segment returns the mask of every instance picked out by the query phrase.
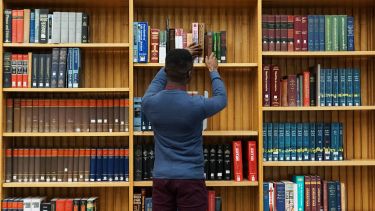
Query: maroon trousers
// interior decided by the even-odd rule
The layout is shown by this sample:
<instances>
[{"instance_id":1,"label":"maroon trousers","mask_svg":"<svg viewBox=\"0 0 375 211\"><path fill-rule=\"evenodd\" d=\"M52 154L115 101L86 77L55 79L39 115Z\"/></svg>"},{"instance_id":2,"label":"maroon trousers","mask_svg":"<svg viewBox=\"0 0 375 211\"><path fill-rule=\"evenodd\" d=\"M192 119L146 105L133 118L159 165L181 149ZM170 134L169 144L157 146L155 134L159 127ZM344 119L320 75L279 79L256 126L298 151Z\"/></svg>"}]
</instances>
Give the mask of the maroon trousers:
<instances>
[{"instance_id":1,"label":"maroon trousers","mask_svg":"<svg viewBox=\"0 0 375 211\"><path fill-rule=\"evenodd\" d=\"M207 192L206 185L204 180L192 180L170 179L153 179L153 191L152 195L153 211L176 211L177 207L179 211L206 211L208 205Z\"/></svg>"}]
</instances>

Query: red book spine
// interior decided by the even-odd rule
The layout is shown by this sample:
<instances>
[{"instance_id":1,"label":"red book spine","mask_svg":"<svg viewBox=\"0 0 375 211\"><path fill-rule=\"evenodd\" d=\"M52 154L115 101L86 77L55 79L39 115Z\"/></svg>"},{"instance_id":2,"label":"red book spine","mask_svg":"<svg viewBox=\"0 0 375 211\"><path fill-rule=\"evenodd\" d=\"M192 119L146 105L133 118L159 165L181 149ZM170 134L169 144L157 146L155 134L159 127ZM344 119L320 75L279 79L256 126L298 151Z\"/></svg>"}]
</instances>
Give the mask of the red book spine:
<instances>
[{"instance_id":1,"label":"red book spine","mask_svg":"<svg viewBox=\"0 0 375 211\"><path fill-rule=\"evenodd\" d=\"M17 56L18 58L17 54L12 54L11 57L11 61L12 75L11 80L12 78L12 88L17 88Z\"/></svg>"},{"instance_id":2,"label":"red book spine","mask_svg":"<svg viewBox=\"0 0 375 211\"><path fill-rule=\"evenodd\" d=\"M324 211L328 211L328 186L327 181L323 181L322 185L323 183L323 209Z\"/></svg>"},{"instance_id":3,"label":"red book spine","mask_svg":"<svg viewBox=\"0 0 375 211\"><path fill-rule=\"evenodd\" d=\"M12 10L12 43L16 43L17 41L17 28L18 10Z\"/></svg>"},{"instance_id":4,"label":"red book spine","mask_svg":"<svg viewBox=\"0 0 375 211\"><path fill-rule=\"evenodd\" d=\"M310 106L310 72L308 71L304 71L303 74L303 105L306 106Z\"/></svg>"},{"instance_id":5,"label":"red book spine","mask_svg":"<svg viewBox=\"0 0 375 211\"><path fill-rule=\"evenodd\" d=\"M247 152L248 158L248 180L251 181L256 181L258 180L257 175L257 154L256 141L248 141L248 154Z\"/></svg>"},{"instance_id":6,"label":"red book spine","mask_svg":"<svg viewBox=\"0 0 375 211\"><path fill-rule=\"evenodd\" d=\"M56 202L56 207L55 211L65 211L65 200L63 199L57 199Z\"/></svg>"},{"instance_id":7,"label":"red book spine","mask_svg":"<svg viewBox=\"0 0 375 211\"><path fill-rule=\"evenodd\" d=\"M311 209L312 211L317 210L317 183L316 176L311 176Z\"/></svg>"},{"instance_id":8,"label":"red book spine","mask_svg":"<svg viewBox=\"0 0 375 211\"><path fill-rule=\"evenodd\" d=\"M242 157L242 150L241 141L233 141L233 156L234 174L234 180L238 182L243 181L243 174Z\"/></svg>"},{"instance_id":9,"label":"red book spine","mask_svg":"<svg viewBox=\"0 0 375 211\"><path fill-rule=\"evenodd\" d=\"M183 46L184 49L187 48L187 32L182 32Z\"/></svg>"},{"instance_id":10,"label":"red book spine","mask_svg":"<svg viewBox=\"0 0 375 211\"><path fill-rule=\"evenodd\" d=\"M71 199L66 199L65 202L65 211L69 211L73 210L73 200Z\"/></svg>"},{"instance_id":11,"label":"red book spine","mask_svg":"<svg viewBox=\"0 0 375 211\"><path fill-rule=\"evenodd\" d=\"M271 104L271 92L270 85L271 81L270 76L270 65L263 65L263 80L262 84L263 96L263 106L270 106Z\"/></svg>"},{"instance_id":12,"label":"red book spine","mask_svg":"<svg viewBox=\"0 0 375 211\"><path fill-rule=\"evenodd\" d=\"M23 75L23 55L21 54L17 54L17 80L16 78L17 84L17 88L22 88L22 87L23 81L22 83Z\"/></svg>"},{"instance_id":13,"label":"red book spine","mask_svg":"<svg viewBox=\"0 0 375 211\"><path fill-rule=\"evenodd\" d=\"M308 49L308 27L307 16L302 16L301 21L302 37L302 51L307 51Z\"/></svg>"},{"instance_id":14,"label":"red book spine","mask_svg":"<svg viewBox=\"0 0 375 211\"><path fill-rule=\"evenodd\" d=\"M152 63L158 63L159 61L159 29L151 29L151 46L150 51L151 56L150 61Z\"/></svg>"},{"instance_id":15,"label":"red book spine","mask_svg":"<svg viewBox=\"0 0 375 211\"><path fill-rule=\"evenodd\" d=\"M275 18L275 36L276 40L275 49L277 51L281 51L281 19L280 15L276 15Z\"/></svg>"},{"instance_id":16,"label":"red book spine","mask_svg":"<svg viewBox=\"0 0 375 211\"><path fill-rule=\"evenodd\" d=\"M215 204L216 195L215 191L208 191L208 211L215 211L216 209L216 202Z\"/></svg>"},{"instance_id":17,"label":"red book spine","mask_svg":"<svg viewBox=\"0 0 375 211\"><path fill-rule=\"evenodd\" d=\"M322 197L322 185L321 180L319 176L316 176L317 183L316 190L317 194L316 192L317 196L317 209L319 210L323 210Z\"/></svg>"},{"instance_id":18,"label":"red book spine","mask_svg":"<svg viewBox=\"0 0 375 211\"><path fill-rule=\"evenodd\" d=\"M23 43L24 41L24 10L18 10L18 17L16 25L17 23L17 33L16 37L17 43Z\"/></svg>"},{"instance_id":19,"label":"red book spine","mask_svg":"<svg viewBox=\"0 0 375 211\"><path fill-rule=\"evenodd\" d=\"M311 209L311 177L309 176L305 176L305 211L310 211Z\"/></svg>"},{"instance_id":20,"label":"red book spine","mask_svg":"<svg viewBox=\"0 0 375 211\"><path fill-rule=\"evenodd\" d=\"M280 71L278 66L277 65L273 65L271 68L271 105L274 106L280 106Z\"/></svg>"},{"instance_id":21,"label":"red book spine","mask_svg":"<svg viewBox=\"0 0 375 211\"><path fill-rule=\"evenodd\" d=\"M280 19L281 37L281 51L287 51L288 49L288 17L287 15L281 15Z\"/></svg>"},{"instance_id":22,"label":"red book spine","mask_svg":"<svg viewBox=\"0 0 375 211\"><path fill-rule=\"evenodd\" d=\"M301 51L302 49L302 23L301 16L294 16L294 50L297 51Z\"/></svg>"},{"instance_id":23,"label":"red book spine","mask_svg":"<svg viewBox=\"0 0 375 211\"><path fill-rule=\"evenodd\" d=\"M268 45L269 51L275 51L276 43L275 45L276 39L276 27L275 16L273 15L269 15L268 18L268 35L269 41Z\"/></svg>"},{"instance_id":24,"label":"red book spine","mask_svg":"<svg viewBox=\"0 0 375 211\"><path fill-rule=\"evenodd\" d=\"M295 75L289 75L287 81L288 79L287 90L288 88L287 94L288 92L288 106L297 106L297 88L296 90L297 82L297 76Z\"/></svg>"},{"instance_id":25,"label":"red book spine","mask_svg":"<svg viewBox=\"0 0 375 211\"><path fill-rule=\"evenodd\" d=\"M22 87L24 88L27 88L28 86L28 73L29 75L28 70L28 54L24 54L22 55L23 67L22 83Z\"/></svg>"},{"instance_id":26,"label":"red book spine","mask_svg":"<svg viewBox=\"0 0 375 211\"><path fill-rule=\"evenodd\" d=\"M287 30L288 44L288 48L287 46L288 51L294 51L294 42L295 44L294 39L294 16L292 15L288 15L287 18Z\"/></svg>"},{"instance_id":27,"label":"red book spine","mask_svg":"<svg viewBox=\"0 0 375 211\"><path fill-rule=\"evenodd\" d=\"M268 15L262 15L262 49L263 51L267 51L269 50L268 41L269 43L268 38Z\"/></svg>"}]
</instances>

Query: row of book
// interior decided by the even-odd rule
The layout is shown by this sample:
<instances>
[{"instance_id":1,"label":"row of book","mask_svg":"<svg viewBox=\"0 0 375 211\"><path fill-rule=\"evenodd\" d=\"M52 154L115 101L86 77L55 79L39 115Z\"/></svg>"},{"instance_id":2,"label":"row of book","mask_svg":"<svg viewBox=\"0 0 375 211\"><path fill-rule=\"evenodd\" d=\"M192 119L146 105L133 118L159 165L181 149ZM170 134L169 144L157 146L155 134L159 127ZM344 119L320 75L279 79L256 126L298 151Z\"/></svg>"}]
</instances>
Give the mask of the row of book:
<instances>
[{"instance_id":1,"label":"row of book","mask_svg":"<svg viewBox=\"0 0 375 211\"><path fill-rule=\"evenodd\" d=\"M341 15L309 15L305 16L295 15L262 15L262 45L263 51L355 51L354 38L354 20L353 16Z\"/></svg>"},{"instance_id":2,"label":"row of book","mask_svg":"<svg viewBox=\"0 0 375 211\"><path fill-rule=\"evenodd\" d=\"M263 160L268 161L335 161L344 159L343 152L343 127L342 123L335 122L331 123L310 123L306 122L304 123L264 123L263 126Z\"/></svg>"},{"instance_id":3,"label":"row of book","mask_svg":"<svg viewBox=\"0 0 375 211\"><path fill-rule=\"evenodd\" d=\"M7 52L4 53L4 62L3 66L4 70L3 75L3 87L8 88L80 88L81 56L81 52L79 48L53 48L52 52L36 53L29 52L28 54L22 54Z\"/></svg>"},{"instance_id":4,"label":"row of book","mask_svg":"<svg viewBox=\"0 0 375 211\"><path fill-rule=\"evenodd\" d=\"M221 211L222 209L222 197L217 195L215 190L208 190L208 206L207 211Z\"/></svg>"},{"instance_id":5,"label":"row of book","mask_svg":"<svg viewBox=\"0 0 375 211\"><path fill-rule=\"evenodd\" d=\"M195 61L195 63L203 63L205 56L209 56L212 52L215 53L218 62L226 63L226 31L214 32L206 32L205 25L204 23L192 23L191 34L182 28L169 28L168 25L166 30L162 30L150 27L147 22L134 22L133 28L134 32L134 50L133 54L134 62L145 63L149 62L154 63L165 63L165 59L166 55L170 50L186 48L188 46L192 43L200 44L202 48L202 53Z\"/></svg>"},{"instance_id":6,"label":"row of book","mask_svg":"<svg viewBox=\"0 0 375 211\"><path fill-rule=\"evenodd\" d=\"M6 182L74 182L117 181L128 181L129 173L129 154L128 149L121 148L75 149L59 149L53 148L44 149L37 148L33 149L21 148L6 149L6 159L5 163L6 167Z\"/></svg>"},{"instance_id":7,"label":"row of book","mask_svg":"<svg viewBox=\"0 0 375 211\"><path fill-rule=\"evenodd\" d=\"M263 80L262 84L263 94L263 106L281 106L285 107L290 106L361 106L361 79L360 70L357 68L340 68L324 69L320 67L320 64L309 68L309 70L304 71L300 74L293 74L285 76L281 76L281 71L278 65L271 65L267 64L263 66Z\"/></svg>"},{"instance_id":8,"label":"row of book","mask_svg":"<svg viewBox=\"0 0 375 211\"><path fill-rule=\"evenodd\" d=\"M71 210L78 211L98 211L98 197L80 198L53 198L47 202L46 197L32 197L22 198L10 197L2 200L2 211L73 211Z\"/></svg>"},{"instance_id":9,"label":"row of book","mask_svg":"<svg viewBox=\"0 0 375 211\"><path fill-rule=\"evenodd\" d=\"M346 210L346 195L345 184L338 181L329 181L323 180L318 176L307 176L297 175L293 177L291 182L286 180L277 182L264 182L263 200L264 202L264 211L281 210L289 211L318 210L328 211L339 210Z\"/></svg>"},{"instance_id":10,"label":"row of book","mask_svg":"<svg viewBox=\"0 0 375 211\"><path fill-rule=\"evenodd\" d=\"M63 99L57 98L9 98L6 100L7 104L6 111L6 132L124 132L129 131L129 99L119 98L95 99L96 97L81 99Z\"/></svg>"},{"instance_id":11,"label":"row of book","mask_svg":"<svg viewBox=\"0 0 375 211\"><path fill-rule=\"evenodd\" d=\"M4 42L7 43L89 43L89 18L86 13L78 12L50 12L49 9L5 9L4 14Z\"/></svg>"}]
</instances>

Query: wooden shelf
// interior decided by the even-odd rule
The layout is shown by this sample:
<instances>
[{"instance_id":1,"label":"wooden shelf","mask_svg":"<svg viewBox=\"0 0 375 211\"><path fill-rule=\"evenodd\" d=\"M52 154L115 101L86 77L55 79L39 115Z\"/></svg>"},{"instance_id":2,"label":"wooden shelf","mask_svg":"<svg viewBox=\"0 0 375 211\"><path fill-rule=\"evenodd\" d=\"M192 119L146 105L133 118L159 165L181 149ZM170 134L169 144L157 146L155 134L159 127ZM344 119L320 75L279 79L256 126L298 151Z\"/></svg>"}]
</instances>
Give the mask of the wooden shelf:
<instances>
[{"instance_id":1,"label":"wooden shelf","mask_svg":"<svg viewBox=\"0 0 375 211\"><path fill-rule=\"evenodd\" d=\"M28 133L12 133L6 132L2 134L5 137L105 137L124 136L129 136L129 132L56 132L44 133L34 132Z\"/></svg>"},{"instance_id":2,"label":"wooden shelf","mask_svg":"<svg viewBox=\"0 0 375 211\"><path fill-rule=\"evenodd\" d=\"M219 68L247 68L256 67L259 65L256 63L219 63ZM152 68L159 68L164 67L165 64L163 63L134 63L134 67L142 67L147 68L145 67ZM206 67L204 63L197 63L199 64L194 64L194 67L198 68L202 68Z\"/></svg>"},{"instance_id":3,"label":"wooden shelf","mask_svg":"<svg viewBox=\"0 0 375 211\"><path fill-rule=\"evenodd\" d=\"M263 51L262 54L265 57L326 57L347 56L375 56L375 51L308 51L288 52L281 52L267 51Z\"/></svg>"},{"instance_id":4,"label":"wooden shelf","mask_svg":"<svg viewBox=\"0 0 375 211\"><path fill-rule=\"evenodd\" d=\"M231 181L206 181L206 186L215 187L224 187L224 186L228 187L232 187L249 186L258 186L258 182L253 182L245 180L241 182ZM134 181L134 186L137 187L152 187L152 181Z\"/></svg>"},{"instance_id":5,"label":"wooden shelf","mask_svg":"<svg viewBox=\"0 0 375 211\"><path fill-rule=\"evenodd\" d=\"M258 132L256 131L203 131L203 136L258 136ZM153 131L143 131L145 132L139 131L135 131L134 134L134 136L154 136Z\"/></svg>"},{"instance_id":6,"label":"wooden shelf","mask_svg":"<svg viewBox=\"0 0 375 211\"><path fill-rule=\"evenodd\" d=\"M9 48L50 48L59 47L74 48L72 47L81 48L127 48L129 47L129 43L70 43L54 44L46 43L48 44L28 43L3 43L3 46Z\"/></svg>"},{"instance_id":7,"label":"wooden shelf","mask_svg":"<svg viewBox=\"0 0 375 211\"><path fill-rule=\"evenodd\" d=\"M6 92L59 92L63 93L78 92L84 92L88 93L91 92L95 93L102 92L129 92L129 88L4 88L3 91Z\"/></svg>"},{"instance_id":8,"label":"wooden shelf","mask_svg":"<svg viewBox=\"0 0 375 211\"><path fill-rule=\"evenodd\" d=\"M375 166L375 160L345 160L343 161L267 161L263 162L263 166L276 167L301 166L308 166L306 167L315 166Z\"/></svg>"},{"instance_id":9,"label":"wooden shelf","mask_svg":"<svg viewBox=\"0 0 375 211\"><path fill-rule=\"evenodd\" d=\"M135 7L188 7L198 7L196 8L205 7L241 7L256 6L257 1L255 0L234 0L230 1L224 0L216 0L214 4L212 4L212 1L208 0L198 0L182 1L160 0L156 1L152 0L136 0L138 1L134 1Z\"/></svg>"},{"instance_id":10,"label":"wooden shelf","mask_svg":"<svg viewBox=\"0 0 375 211\"><path fill-rule=\"evenodd\" d=\"M283 8L287 7L291 8L292 7L303 7L307 8L316 7L329 7L333 8L342 7L358 7L367 6L367 7L375 5L373 0L341 0L338 5L337 1L330 0L332 1L322 0L302 0L304 1L298 0L263 0L262 3L264 7L283 7Z\"/></svg>"},{"instance_id":11,"label":"wooden shelf","mask_svg":"<svg viewBox=\"0 0 375 211\"><path fill-rule=\"evenodd\" d=\"M12 182L10 183L3 183L3 187L10 188L34 187L127 187L129 186L129 182L24 182L26 183L18 182Z\"/></svg>"},{"instance_id":12,"label":"wooden shelf","mask_svg":"<svg viewBox=\"0 0 375 211\"><path fill-rule=\"evenodd\" d=\"M371 110L375 110L375 106L328 106L324 107L318 106L312 106L308 107L262 107L262 110L265 111L348 111L346 110L351 111Z\"/></svg>"},{"instance_id":13,"label":"wooden shelf","mask_svg":"<svg viewBox=\"0 0 375 211\"><path fill-rule=\"evenodd\" d=\"M30 6L38 8L40 7L43 8L50 8L54 7L63 8L61 7L68 8L81 8L85 7L90 8L98 8L121 7L119 6L125 7L123 6L128 7L130 1L126 0L108 0L104 1L96 0L79 0L81 1L73 0L58 0L60 1L52 0L37 0L33 1L27 0L3 0L5 1L7 6L11 5L12 6L16 6L18 7L23 6L22 8L26 6L30 7Z\"/></svg>"}]
</instances>

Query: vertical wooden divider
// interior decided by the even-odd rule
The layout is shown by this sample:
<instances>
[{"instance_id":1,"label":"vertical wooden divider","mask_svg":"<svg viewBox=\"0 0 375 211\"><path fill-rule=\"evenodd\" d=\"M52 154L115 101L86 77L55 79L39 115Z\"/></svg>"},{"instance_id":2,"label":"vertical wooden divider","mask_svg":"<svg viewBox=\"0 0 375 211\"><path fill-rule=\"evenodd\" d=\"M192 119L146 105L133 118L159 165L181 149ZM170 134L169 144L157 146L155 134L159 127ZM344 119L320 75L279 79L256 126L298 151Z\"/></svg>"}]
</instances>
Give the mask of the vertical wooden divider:
<instances>
[{"instance_id":1,"label":"vertical wooden divider","mask_svg":"<svg viewBox=\"0 0 375 211\"><path fill-rule=\"evenodd\" d=\"M134 85L134 78L133 55L133 34L134 8L134 4L133 0L129 0L129 6L128 4L129 10L129 18L128 23L129 31L128 29L129 34L128 38L129 46L128 59L129 57L129 67L128 65L129 71L129 107L129 132L130 130L129 139L129 190L128 188L129 194L129 199L128 203L129 207L129 211L133 211L133 204L134 184L134 180L133 182L134 174L134 151L133 153L134 145L134 130L133 123L134 125L133 119L134 121L133 114L134 116L133 107L134 90L135 86Z\"/></svg>"}]
</instances>

